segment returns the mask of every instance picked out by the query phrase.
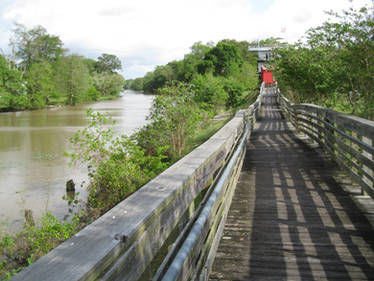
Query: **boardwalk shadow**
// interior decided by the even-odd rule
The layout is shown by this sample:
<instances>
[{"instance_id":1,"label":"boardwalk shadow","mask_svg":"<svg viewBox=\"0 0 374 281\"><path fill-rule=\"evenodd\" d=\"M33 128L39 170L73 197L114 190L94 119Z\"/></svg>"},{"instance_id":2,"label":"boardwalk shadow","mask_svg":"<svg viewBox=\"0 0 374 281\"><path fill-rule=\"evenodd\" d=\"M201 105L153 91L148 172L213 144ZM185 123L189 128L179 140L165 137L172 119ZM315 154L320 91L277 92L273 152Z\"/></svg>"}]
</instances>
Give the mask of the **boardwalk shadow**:
<instances>
[{"instance_id":1,"label":"boardwalk shadow","mask_svg":"<svg viewBox=\"0 0 374 281\"><path fill-rule=\"evenodd\" d=\"M373 261L373 232L369 223L356 207L349 196L345 193L331 175L339 173L338 167L332 162L328 162L312 148L295 137L279 112L274 109L271 101L265 108L261 124L251 138L252 147L248 150L243 171L250 171L255 168L255 203L253 215L249 277L256 280L271 276L273 280L288 279L324 279L331 280L342 279L353 280L374 278Z\"/></svg>"},{"instance_id":2,"label":"boardwalk shadow","mask_svg":"<svg viewBox=\"0 0 374 281\"><path fill-rule=\"evenodd\" d=\"M341 173L336 165L293 134L276 105L274 95L265 99L261 117L249 143L240 180L230 211L224 232L224 236L217 254L217 261L213 269L211 280L374 280L374 232L366 217L362 215L349 196L332 177Z\"/></svg>"}]
</instances>

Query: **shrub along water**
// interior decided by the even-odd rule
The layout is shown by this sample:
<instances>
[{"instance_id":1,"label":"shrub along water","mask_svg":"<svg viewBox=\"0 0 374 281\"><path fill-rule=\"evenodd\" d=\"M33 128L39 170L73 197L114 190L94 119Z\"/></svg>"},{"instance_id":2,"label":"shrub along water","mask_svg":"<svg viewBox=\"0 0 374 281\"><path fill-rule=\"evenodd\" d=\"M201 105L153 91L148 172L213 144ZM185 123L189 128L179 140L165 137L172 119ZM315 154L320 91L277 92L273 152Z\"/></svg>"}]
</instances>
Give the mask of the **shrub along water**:
<instances>
[{"instance_id":1,"label":"shrub along water","mask_svg":"<svg viewBox=\"0 0 374 281\"><path fill-rule=\"evenodd\" d=\"M79 162L88 167L90 182L89 187L88 208L99 210L99 214L112 207L138 188L143 185L160 172L167 166L167 162L163 162L164 157L162 148L159 148L154 155L146 155L144 150L126 135L115 136L111 126L106 126L115 124L112 120L99 113L94 113L88 110L88 115L91 119L90 124L81 131L79 131L70 139L75 148L74 152L66 155L71 157L73 165Z\"/></svg>"},{"instance_id":2,"label":"shrub along water","mask_svg":"<svg viewBox=\"0 0 374 281\"><path fill-rule=\"evenodd\" d=\"M72 222L60 222L49 213L35 226L27 223L20 233L2 235L0 242L0 279L7 279L25 266L31 263L122 200L214 133L218 127L209 120L214 114L249 104L255 95L257 86L256 59L248 50L249 42L238 42L234 40L223 40L216 45L195 43L183 60L171 62L164 66L159 66L144 77L130 81L129 87L158 93L149 116L150 123L130 137L124 135L115 136L108 124L112 122L99 113L87 112L91 119L90 125L71 138L76 150L69 154L73 163L82 163L88 167L90 180L88 200L84 212L73 216ZM275 73L282 88L302 101L334 102L334 106L339 106L365 117L373 118L373 42L370 38L373 27L372 9L364 8L359 11L347 11L341 16L333 13L341 22L327 23L309 32L307 43L300 43L277 50L279 56L275 56ZM29 31L20 25L15 31L17 52L21 65L17 66L0 55L0 89L2 93L0 100L0 110L35 108L56 100L72 103L113 94L106 81L123 81L118 77L104 78L110 74L116 75L113 70L118 69L118 61L113 55L103 54L97 62L74 55L64 56L61 41L56 36L49 36L43 28L39 27ZM45 53L28 56L25 44L31 41L30 33L40 34L40 39L48 40L54 48ZM75 66L72 70L77 76L71 75L70 88L58 88L66 82L63 70ZM49 84L50 77L54 77L55 87ZM84 96L74 96L77 90ZM27 74L23 78L21 67ZM22 79L29 79L26 84Z\"/></svg>"},{"instance_id":3,"label":"shrub along water","mask_svg":"<svg viewBox=\"0 0 374 281\"><path fill-rule=\"evenodd\" d=\"M88 167L90 183L88 188L89 193L85 206L79 213L74 215L71 222L60 222L52 215L48 213L35 225L26 224L23 230L15 234L3 234L0 243L0 279L8 279L24 267L33 262L70 237L75 233L124 199L173 163L214 134L229 119L216 123L210 120L211 114L202 109L195 100L194 93L189 85L178 83L161 88L154 101L151 113L148 118L151 122L131 137L125 135L115 136L112 126L115 122L99 113L93 113L90 109L87 113L91 120L88 126L74 135L71 139L74 149L73 153L66 153L71 159L71 165L82 164ZM78 199L69 199L69 204L79 204Z\"/></svg>"},{"instance_id":4,"label":"shrub along water","mask_svg":"<svg viewBox=\"0 0 374 281\"><path fill-rule=\"evenodd\" d=\"M209 114L201 108L194 98L194 94L192 91L191 86L180 82L176 82L158 90L158 94L154 100L150 115L147 117L151 122L136 133L133 138L146 152L147 155L154 155L161 148L165 148L164 155L167 160L172 162L181 157L185 149L187 141L194 137L195 130L207 121Z\"/></svg>"},{"instance_id":5,"label":"shrub along water","mask_svg":"<svg viewBox=\"0 0 374 281\"><path fill-rule=\"evenodd\" d=\"M71 222L61 222L55 217L48 212L41 220L40 224L36 226L35 225L26 223L23 229L19 232L15 234L10 234L2 235L0 242L0 280L6 280L12 277L24 267L32 263L44 255L77 232L82 226L78 215L75 214Z\"/></svg>"},{"instance_id":6,"label":"shrub along water","mask_svg":"<svg viewBox=\"0 0 374 281\"><path fill-rule=\"evenodd\" d=\"M74 135L71 140L75 151L66 154L71 158L71 164L82 164L88 167L89 178L88 197L83 209L73 217L72 222L60 222L49 213L36 226L28 225L19 233L3 235L0 245L0 278L7 279L23 267L33 262L58 244L67 239L77 231L117 204L165 169L215 133L226 121L216 123L211 120L214 115L221 112L229 111L248 103L256 95L257 81L256 67L249 63L251 56L246 45L242 46L236 41L225 41L215 47L198 44L194 45L193 52L182 62L184 70L174 72L175 79L167 80L157 79L158 83L146 76L141 84L152 86L157 93L148 119L150 122L131 137L125 135L115 136L111 126L114 122L99 113L87 112L91 121L88 126ZM97 97L97 89L101 90L104 96L111 93L105 85L103 75L99 75L89 83L98 83L93 91L87 83L75 83L77 88L85 88L92 96ZM113 57L106 55L101 58L104 66L112 67ZM66 89L66 97L72 104L80 100ZM90 73L98 65L90 61L85 61L89 71L81 73ZM65 58L61 63L68 66L70 62L79 58L73 57L69 59ZM76 198L68 200L72 204L79 204ZM165 69L159 68L154 71L163 73ZM105 71L105 67L96 70Z\"/></svg>"}]
</instances>

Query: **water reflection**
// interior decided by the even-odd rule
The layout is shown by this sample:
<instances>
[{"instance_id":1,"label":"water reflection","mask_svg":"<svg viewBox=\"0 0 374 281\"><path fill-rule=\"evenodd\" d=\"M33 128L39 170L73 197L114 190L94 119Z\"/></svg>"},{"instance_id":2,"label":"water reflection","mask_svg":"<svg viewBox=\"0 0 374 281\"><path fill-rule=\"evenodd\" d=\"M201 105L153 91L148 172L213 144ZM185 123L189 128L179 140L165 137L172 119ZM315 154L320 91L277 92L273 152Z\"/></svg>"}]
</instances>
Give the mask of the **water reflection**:
<instances>
[{"instance_id":1,"label":"water reflection","mask_svg":"<svg viewBox=\"0 0 374 281\"><path fill-rule=\"evenodd\" d=\"M69 159L63 156L64 152L68 150L68 138L87 124L86 110L90 107L99 112L106 113L116 121L115 130L129 134L146 123L145 118L149 111L153 97L126 90L122 98L110 101L100 102L95 104L72 107L56 108L24 112L0 113L0 221L8 220L11 227L23 224L23 209L32 209L36 217L48 210L62 219L68 210L66 202L61 199L65 192L65 184L67 180L74 179L78 191L84 194L84 188L80 187L81 182L86 180L86 172L84 168L68 167Z\"/></svg>"}]
</instances>

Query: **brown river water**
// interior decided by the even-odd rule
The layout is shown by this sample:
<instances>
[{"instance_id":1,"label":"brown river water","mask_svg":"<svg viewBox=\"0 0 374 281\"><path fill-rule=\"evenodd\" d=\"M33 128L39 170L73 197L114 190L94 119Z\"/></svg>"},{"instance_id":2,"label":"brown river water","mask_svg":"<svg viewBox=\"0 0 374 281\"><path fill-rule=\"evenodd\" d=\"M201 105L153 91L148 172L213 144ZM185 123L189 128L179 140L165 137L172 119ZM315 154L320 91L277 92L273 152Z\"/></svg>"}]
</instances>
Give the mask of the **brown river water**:
<instances>
[{"instance_id":1,"label":"brown river water","mask_svg":"<svg viewBox=\"0 0 374 281\"><path fill-rule=\"evenodd\" d=\"M121 133L130 134L144 125L154 96L141 94L127 89L120 98L109 101L98 102L94 104L29 111L6 113L0 113L0 229L16 230L23 224L24 210L31 209L36 219L48 210L60 219L64 218L68 212L69 207L66 200L61 199L66 192L65 187L68 180L73 179L76 184L77 191L81 193L81 199L85 194L85 187L80 186L81 182L87 181L87 170L82 167L69 167L69 158L64 156L64 151L70 151L69 138L88 123L86 112L88 108L92 108L95 112L106 113L116 121L115 130Z\"/></svg>"}]
</instances>

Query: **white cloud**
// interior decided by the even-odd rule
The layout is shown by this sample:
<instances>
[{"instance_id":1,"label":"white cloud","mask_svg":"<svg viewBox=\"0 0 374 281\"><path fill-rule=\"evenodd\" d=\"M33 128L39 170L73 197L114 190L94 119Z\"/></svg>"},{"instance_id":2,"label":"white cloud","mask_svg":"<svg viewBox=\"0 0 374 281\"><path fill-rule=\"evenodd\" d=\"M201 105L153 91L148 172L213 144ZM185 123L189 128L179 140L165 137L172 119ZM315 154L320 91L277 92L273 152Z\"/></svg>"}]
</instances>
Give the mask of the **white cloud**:
<instances>
[{"instance_id":1,"label":"white cloud","mask_svg":"<svg viewBox=\"0 0 374 281\"><path fill-rule=\"evenodd\" d=\"M199 41L218 41L225 38L240 40L253 40L270 36L283 37L288 40L295 41L304 33L307 28L317 25L325 19L324 10L347 8L350 4L348 0L316 0L312 1L302 0L280 0L266 1L271 5L262 13L255 12L254 0L124 0L16 0L12 2L6 2L6 9L0 10L1 16L0 26L8 25L12 22L18 22L30 27L37 25L43 25L51 34L58 35L68 48L73 51L80 50L81 55L108 53L115 54L124 60L125 72L126 77L140 76L158 64L163 64L174 59L181 59L193 43ZM353 5L358 6L372 2L369 0L354 0ZM8 38L10 33L4 34L4 30L0 29L0 38ZM0 48L4 48L5 39L0 42ZM281 28L286 28L286 33L281 33Z\"/></svg>"}]
</instances>

